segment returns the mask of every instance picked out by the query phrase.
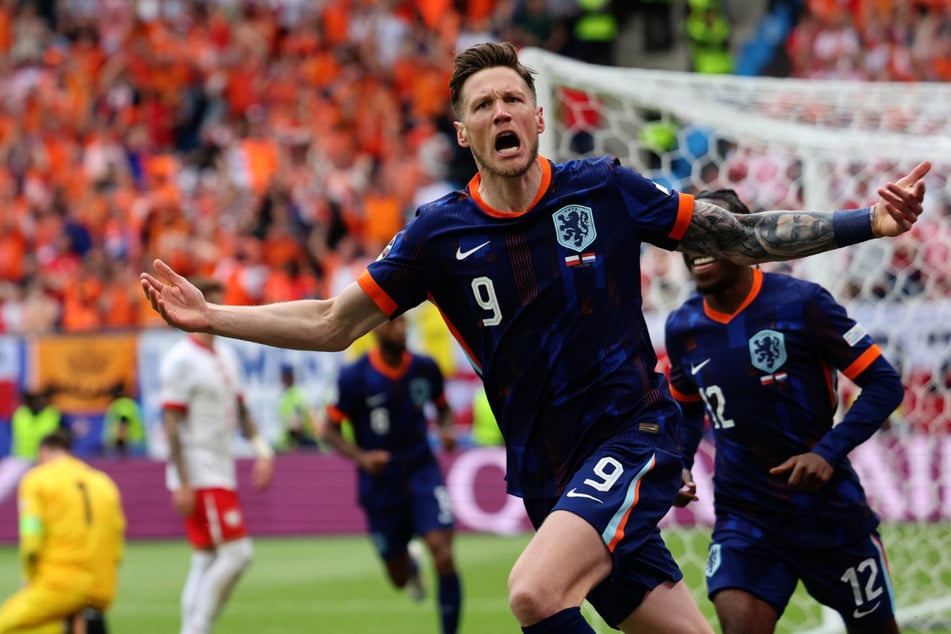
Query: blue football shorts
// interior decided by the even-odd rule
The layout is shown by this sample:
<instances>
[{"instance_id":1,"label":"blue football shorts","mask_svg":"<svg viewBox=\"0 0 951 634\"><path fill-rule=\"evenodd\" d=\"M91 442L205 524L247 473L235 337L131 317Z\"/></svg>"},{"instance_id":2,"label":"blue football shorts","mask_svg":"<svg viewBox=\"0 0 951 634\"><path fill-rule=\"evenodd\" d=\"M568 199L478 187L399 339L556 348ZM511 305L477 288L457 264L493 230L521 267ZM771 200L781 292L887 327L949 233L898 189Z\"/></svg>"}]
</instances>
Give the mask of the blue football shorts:
<instances>
[{"instance_id":1,"label":"blue football shorts","mask_svg":"<svg viewBox=\"0 0 951 634\"><path fill-rule=\"evenodd\" d=\"M781 616L800 579L812 598L838 612L847 625L861 627L876 627L894 616L894 592L884 549L877 531L842 546L813 550L774 543L764 536L728 529L719 529L709 549L706 573L708 596L712 599L718 591L732 588L746 591L771 605Z\"/></svg>"},{"instance_id":2,"label":"blue football shorts","mask_svg":"<svg viewBox=\"0 0 951 634\"><path fill-rule=\"evenodd\" d=\"M640 442L615 440L603 445L589 457L568 483L560 498L547 500L526 499L524 503L530 520L537 529L552 510L567 510L583 518L599 532L612 557L614 567L612 573L589 593L587 599L609 626L616 627L639 606L648 592L665 581L680 581L682 573L663 541L657 525L668 511L680 487L682 468L679 455Z\"/></svg>"},{"instance_id":3,"label":"blue football shorts","mask_svg":"<svg viewBox=\"0 0 951 634\"><path fill-rule=\"evenodd\" d=\"M364 509L369 531L375 547L381 558L385 560L400 556L405 552L407 544L416 535L423 536L433 530L450 529L454 528L454 517L448 491L445 486L438 466L435 462L415 471L410 477L405 488L405 494L398 499L387 499L379 505L365 505Z\"/></svg>"}]
</instances>

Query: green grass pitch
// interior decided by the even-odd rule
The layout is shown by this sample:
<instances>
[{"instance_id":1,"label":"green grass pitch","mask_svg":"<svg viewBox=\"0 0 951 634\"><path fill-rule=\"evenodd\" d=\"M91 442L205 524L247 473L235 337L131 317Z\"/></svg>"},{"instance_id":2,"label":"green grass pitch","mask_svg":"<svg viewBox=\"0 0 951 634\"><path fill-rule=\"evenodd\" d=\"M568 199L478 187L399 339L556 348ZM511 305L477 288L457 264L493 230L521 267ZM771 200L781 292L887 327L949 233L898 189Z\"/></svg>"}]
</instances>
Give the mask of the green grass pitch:
<instances>
[{"instance_id":1,"label":"green grass pitch","mask_svg":"<svg viewBox=\"0 0 951 634\"><path fill-rule=\"evenodd\" d=\"M236 587L214 630L218 634L363 634L438 634L438 620L434 601L431 564L426 558L425 569L429 598L422 604L413 603L406 593L391 587L366 535L341 537L255 538L255 560ZM179 629L179 595L189 564L190 551L184 540L129 543L120 574L120 589L108 617L111 634L173 634ZM456 543L456 557L463 584L462 632L518 632L517 624L508 609L506 594L507 572L527 542L528 535L512 537L459 534ZM0 546L0 597L7 597L18 586L19 568L15 546Z\"/></svg>"},{"instance_id":2,"label":"green grass pitch","mask_svg":"<svg viewBox=\"0 0 951 634\"><path fill-rule=\"evenodd\" d=\"M405 593L391 588L366 536L350 536L255 539L255 560L235 590L214 631L218 634L299 634L318 632L329 634L439 634L433 593L421 604L413 603ZM184 540L129 543L120 575L120 590L109 616L112 634L169 634L179 631L179 594L188 567L190 551ZM456 540L456 559L462 578L464 598L461 633L519 632L517 624L509 611L505 594L508 571L531 536L525 535L508 537L461 533ZM712 607L703 596L703 553L707 545L706 531L665 530L665 536L705 614L714 623ZM798 631L789 623L819 622L819 608L800 590L780 624L778 634ZM14 545L0 546L0 598L8 595L18 587L18 560ZM613 632L586 610L599 632ZM432 570L428 559L425 563L428 587L433 590ZM907 565L892 559L892 569ZM688 558L683 551L693 551Z\"/></svg>"}]
</instances>

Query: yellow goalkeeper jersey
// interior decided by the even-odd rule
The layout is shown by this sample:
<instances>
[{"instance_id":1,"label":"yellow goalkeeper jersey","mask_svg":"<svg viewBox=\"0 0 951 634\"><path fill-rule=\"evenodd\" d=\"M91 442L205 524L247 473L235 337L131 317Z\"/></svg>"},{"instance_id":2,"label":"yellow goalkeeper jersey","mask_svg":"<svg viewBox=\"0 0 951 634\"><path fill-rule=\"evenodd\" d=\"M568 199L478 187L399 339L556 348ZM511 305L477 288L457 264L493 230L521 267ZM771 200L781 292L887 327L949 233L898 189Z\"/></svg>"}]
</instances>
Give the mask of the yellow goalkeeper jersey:
<instances>
[{"instance_id":1,"label":"yellow goalkeeper jersey","mask_svg":"<svg viewBox=\"0 0 951 634\"><path fill-rule=\"evenodd\" d=\"M123 556L126 521L118 488L108 475L71 456L63 456L33 468L25 474L19 486L20 544L26 575L30 582L51 587L62 587L87 594L90 604L100 609L106 609L114 598L117 582L118 566Z\"/></svg>"}]
</instances>

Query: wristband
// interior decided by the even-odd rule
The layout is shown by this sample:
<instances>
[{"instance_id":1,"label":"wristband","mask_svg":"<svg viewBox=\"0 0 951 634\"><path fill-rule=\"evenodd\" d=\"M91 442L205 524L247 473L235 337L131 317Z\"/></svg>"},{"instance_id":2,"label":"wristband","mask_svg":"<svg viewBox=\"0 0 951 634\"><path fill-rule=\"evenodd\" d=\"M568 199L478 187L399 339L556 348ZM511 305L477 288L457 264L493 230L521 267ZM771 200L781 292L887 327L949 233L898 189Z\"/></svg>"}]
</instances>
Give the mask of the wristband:
<instances>
[{"instance_id":1,"label":"wristband","mask_svg":"<svg viewBox=\"0 0 951 634\"><path fill-rule=\"evenodd\" d=\"M848 210L842 210L833 212L832 220L834 239L837 245L841 247L866 241L875 238L872 229L872 207L865 207L860 209Z\"/></svg>"},{"instance_id":2,"label":"wristband","mask_svg":"<svg viewBox=\"0 0 951 634\"><path fill-rule=\"evenodd\" d=\"M259 434L253 437L250 441L251 446L257 458L267 459L273 457L274 453L269 443Z\"/></svg>"}]
</instances>

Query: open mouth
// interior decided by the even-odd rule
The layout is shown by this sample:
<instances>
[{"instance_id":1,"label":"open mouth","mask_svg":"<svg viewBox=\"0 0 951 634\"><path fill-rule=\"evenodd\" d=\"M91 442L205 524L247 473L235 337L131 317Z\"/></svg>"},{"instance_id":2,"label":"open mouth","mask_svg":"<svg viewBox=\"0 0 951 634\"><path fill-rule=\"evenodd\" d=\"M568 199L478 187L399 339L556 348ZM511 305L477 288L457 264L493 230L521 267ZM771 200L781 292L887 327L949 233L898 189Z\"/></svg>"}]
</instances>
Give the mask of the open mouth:
<instances>
[{"instance_id":1,"label":"open mouth","mask_svg":"<svg viewBox=\"0 0 951 634\"><path fill-rule=\"evenodd\" d=\"M692 267L703 266L715 262L716 258L709 256L697 256L692 258L690 263Z\"/></svg>"},{"instance_id":2,"label":"open mouth","mask_svg":"<svg viewBox=\"0 0 951 634\"><path fill-rule=\"evenodd\" d=\"M514 154L520 149L520 142L518 136L511 132L502 132L496 139L495 144L495 148L498 153L503 155Z\"/></svg>"}]
</instances>

